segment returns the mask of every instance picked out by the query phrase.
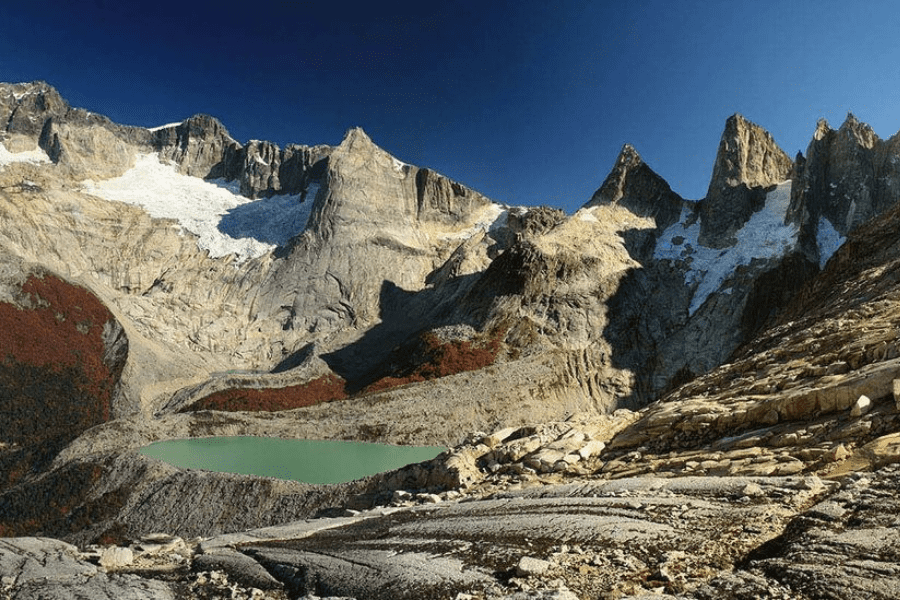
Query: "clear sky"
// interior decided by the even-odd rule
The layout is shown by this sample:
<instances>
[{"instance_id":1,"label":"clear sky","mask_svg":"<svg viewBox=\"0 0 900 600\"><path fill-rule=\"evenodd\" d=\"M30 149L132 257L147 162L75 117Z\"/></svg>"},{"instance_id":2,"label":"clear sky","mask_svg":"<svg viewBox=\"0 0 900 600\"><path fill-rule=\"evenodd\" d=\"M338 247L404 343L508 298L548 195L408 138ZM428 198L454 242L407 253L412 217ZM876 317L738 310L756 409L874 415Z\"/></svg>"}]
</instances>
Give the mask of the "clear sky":
<instances>
[{"instance_id":1,"label":"clear sky","mask_svg":"<svg viewBox=\"0 0 900 600\"><path fill-rule=\"evenodd\" d=\"M444 2L437 0L410 2L225 2L94 0L5 3L0 8L0 81L49 81L71 104L107 115L116 122L149 127L180 120L201 111L219 117L237 140L264 139L279 143L338 144L349 127L362 126L376 143L406 162L431 167L495 199L512 204L549 204L573 211L588 200L610 170L623 143L632 143L647 163L687 199L703 198L726 117L737 112L767 129L790 156L807 147L819 117L838 127L850 110L885 139L900 130L900 5L894 0L796 0L741 2L715 0Z\"/></svg>"}]
</instances>

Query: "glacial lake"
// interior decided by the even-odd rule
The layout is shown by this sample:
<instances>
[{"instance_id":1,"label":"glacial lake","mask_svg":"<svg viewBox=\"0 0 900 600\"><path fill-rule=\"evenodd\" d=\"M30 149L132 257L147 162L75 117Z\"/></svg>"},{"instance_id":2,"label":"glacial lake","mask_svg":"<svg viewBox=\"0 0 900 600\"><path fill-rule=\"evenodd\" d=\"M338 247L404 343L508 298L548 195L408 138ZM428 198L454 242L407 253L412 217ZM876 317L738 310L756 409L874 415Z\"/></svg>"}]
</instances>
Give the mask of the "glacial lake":
<instances>
[{"instance_id":1,"label":"glacial lake","mask_svg":"<svg viewBox=\"0 0 900 600\"><path fill-rule=\"evenodd\" d=\"M426 447L400 446L359 442L303 440L257 437L230 436L168 440L155 443L140 449L140 453L178 467L230 473L255 475L318 484L342 483L434 458L447 448L434 446Z\"/></svg>"}]
</instances>

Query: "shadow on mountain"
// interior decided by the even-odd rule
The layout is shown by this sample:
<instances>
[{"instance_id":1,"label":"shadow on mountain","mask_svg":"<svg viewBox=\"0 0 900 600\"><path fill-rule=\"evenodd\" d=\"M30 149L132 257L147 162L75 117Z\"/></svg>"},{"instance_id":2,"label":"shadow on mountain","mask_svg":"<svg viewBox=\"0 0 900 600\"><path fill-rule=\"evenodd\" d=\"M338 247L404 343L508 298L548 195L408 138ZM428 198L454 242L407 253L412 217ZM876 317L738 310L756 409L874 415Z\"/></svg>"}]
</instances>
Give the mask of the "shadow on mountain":
<instances>
[{"instance_id":1,"label":"shadow on mountain","mask_svg":"<svg viewBox=\"0 0 900 600\"><path fill-rule=\"evenodd\" d=\"M296 196L272 196L243 204L229 210L221 219L218 225L219 231L234 238L251 238L263 243L284 246L295 236L305 229L313 203L309 197L303 202Z\"/></svg>"},{"instance_id":2,"label":"shadow on mountain","mask_svg":"<svg viewBox=\"0 0 900 600\"><path fill-rule=\"evenodd\" d=\"M612 347L611 361L614 367L631 371L635 377L632 392L619 402L628 409L641 407L726 362L744 345L772 323L794 295L818 272L818 266L796 251L768 264L762 261L742 266L717 291L692 315L688 313L694 289L686 283L683 272L668 261L653 260L653 254L658 234L651 230L630 230L622 233L628 253L642 266L630 269L620 281L616 293L607 300L608 319L602 335Z\"/></svg>"},{"instance_id":3,"label":"shadow on mountain","mask_svg":"<svg viewBox=\"0 0 900 600\"><path fill-rule=\"evenodd\" d=\"M305 345L300 349L289 355L275 366L270 373L280 373L288 371L298 367L314 355L315 349L315 344L311 343Z\"/></svg>"},{"instance_id":4,"label":"shadow on mountain","mask_svg":"<svg viewBox=\"0 0 900 600\"><path fill-rule=\"evenodd\" d=\"M346 380L348 394L356 393L382 377L393 375L399 365L393 364L403 353L403 348L415 346L416 336L426 330L448 325L461 324L454 318L456 299L480 277L481 272L454 278L440 286L413 292L404 290L389 280L383 281L380 293L380 323L369 330L358 340L336 351L320 356L335 373Z\"/></svg>"},{"instance_id":5,"label":"shadow on mountain","mask_svg":"<svg viewBox=\"0 0 900 600\"><path fill-rule=\"evenodd\" d=\"M654 384L654 378L660 366L656 351L667 336L684 324L686 315L672 309L672 299L664 290L686 285L679 273L675 282L663 269L648 261L639 268L631 268L620 281L616 293L607 300L608 318L602 334L612 349L610 361L615 368L631 371L634 375L634 384L629 395L619 399L619 405L624 408L635 409L642 407L656 399L659 391Z\"/></svg>"}]
</instances>

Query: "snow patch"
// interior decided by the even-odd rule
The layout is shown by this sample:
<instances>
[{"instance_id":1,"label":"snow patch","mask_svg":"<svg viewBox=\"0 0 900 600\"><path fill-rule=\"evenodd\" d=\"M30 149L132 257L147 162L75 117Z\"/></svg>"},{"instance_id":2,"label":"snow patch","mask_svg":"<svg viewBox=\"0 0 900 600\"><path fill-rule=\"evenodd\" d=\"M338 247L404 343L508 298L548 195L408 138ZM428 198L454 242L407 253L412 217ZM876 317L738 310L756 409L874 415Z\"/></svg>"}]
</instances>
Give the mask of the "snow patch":
<instances>
[{"instance_id":1,"label":"snow patch","mask_svg":"<svg viewBox=\"0 0 900 600\"><path fill-rule=\"evenodd\" d=\"M399 172L397 173L403 172L404 168L409 166L403 162L392 156L392 163L394 171Z\"/></svg>"},{"instance_id":2,"label":"snow patch","mask_svg":"<svg viewBox=\"0 0 900 600\"><path fill-rule=\"evenodd\" d=\"M237 182L208 181L178 173L174 166L160 163L158 153L139 155L133 167L120 177L98 182L87 180L82 183L84 191L108 200L117 201L142 207L154 218L176 219L182 228L198 236L198 246L214 258L235 254L238 262L262 256L283 245L306 228L317 189L311 185L304 202L300 202L301 195L283 195L253 200L239 194Z\"/></svg>"},{"instance_id":3,"label":"snow patch","mask_svg":"<svg viewBox=\"0 0 900 600\"><path fill-rule=\"evenodd\" d=\"M505 226L508 216L508 207L504 205L496 203L490 203L483 211L473 228L482 229L489 232L494 231L500 227Z\"/></svg>"},{"instance_id":4,"label":"snow patch","mask_svg":"<svg viewBox=\"0 0 900 600\"><path fill-rule=\"evenodd\" d=\"M161 130L175 127L179 126L183 122L174 122L150 128L147 128L148 131L155 132Z\"/></svg>"},{"instance_id":5,"label":"snow patch","mask_svg":"<svg viewBox=\"0 0 900 600\"><path fill-rule=\"evenodd\" d=\"M33 150L14 153L8 151L4 145L0 142L0 167L13 163L22 162L34 164L49 163L52 161L43 149L39 148Z\"/></svg>"},{"instance_id":6,"label":"snow patch","mask_svg":"<svg viewBox=\"0 0 900 600\"><path fill-rule=\"evenodd\" d=\"M589 207L591 208L582 209L578 210L575 217L582 221L595 222L599 222L598 218L593 214L595 207Z\"/></svg>"},{"instance_id":7,"label":"snow patch","mask_svg":"<svg viewBox=\"0 0 900 600\"><path fill-rule=\"evenodd\" d=\"M816 241L819 255L819 262L820 270L824 268L827 262L846 240L834 227L832 223L826 217L821 216L818 222Z\"/></svg>"},{"instance_id":8,"label":"snow patch","mask_svg":"<svg viewBox=\"0 0 900 600\"><path fill-rule=\"evenodd\" d=\"M481 231L490 233L495 231L506 225L509 208L508 206L492 202L483 208L472 226L465 230L440 236L444 240L463 240L467 239Z\"/></svg>"},{"instance_id":9,"label":"snow patch","mask_svg":"<svg viewBox=\"0 0 900 600\"><path fill-rule=\"evenodd\" d=\"M799 228L792 224L784 224L791 193L791 181L784 181L767 194L764 207L753 215L737 233L737 243L732 247L721 249L708 248L699 244L700 225L699 220L688 227L687 221L691 213L690 208L684 207L679 221L666 229L659 238L653 257L660 260L684 260L689 264L685 277L686 284L696 286L689 310L690 315L694 314L712 293L718 290L739 266L748 264L755 258L771 259L782 256L796 246Z\"/></svg>"}]
</instances>

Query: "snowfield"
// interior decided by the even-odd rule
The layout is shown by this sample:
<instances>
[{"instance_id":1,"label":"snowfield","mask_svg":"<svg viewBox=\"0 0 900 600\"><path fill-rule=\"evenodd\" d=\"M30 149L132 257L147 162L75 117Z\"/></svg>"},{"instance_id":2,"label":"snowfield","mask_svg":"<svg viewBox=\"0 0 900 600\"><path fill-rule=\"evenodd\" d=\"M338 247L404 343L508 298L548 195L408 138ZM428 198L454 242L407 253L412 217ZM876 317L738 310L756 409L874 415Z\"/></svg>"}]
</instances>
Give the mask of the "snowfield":
<instances>
[{"instance_id":1,"label":"snowfield","mask_svg":"<svg viewBox=\"0 0 900 600\"><path fill-rule=\"evenodd\" d=\"M0 167L9 164L19 162L23 162L35 164L51 162L49 157L40 147L34 150L14 153L8 151L4 145L0 142Z\"/></svg>"},{"instance_id":2,"label":"snowfield","mask_svg":"<svg viewBox=\"0 0 900 600\"><path fill-rule=\"evenodd\" d=\"M198 236L198 246L208 251L213 258L234 254L238 262L262 256L287 243L306 228L317 189L311 185L303 204L299 195L285 195L253 200L238 194L238 182L210 181L178 173L174 166L160 163L157 153L140 155L135 161L135 165L120 177L98 182L87 180L82 183L83 191L108 200L122 202L142 207L153 217L175 219L184 230Z\"/></svg>"},{"instance_id":3,"label":"snowfield","mask_svg":"<svg viewBox=\"0 0 900 600\"><path fill-rule=\"evenodd\" d=\"M691 211L687 208L683 209L680 221L666 229L657 242L654 258L662 260L689 260L689 269L685 274L686 285L697 285L688 311L692 316L712 293L720 289L725 280L733 274L739 266L748 264L755 258L778 258L796 247L799 229L796 225L783 223L790 200L791 181L784 181L767 195L764 207L752 216L736 234L737 242L733 247L718 249L709 248L699 244L700 220L689 226L686 224Z\"/></svg>"},{"instance_id":4,"label":"snowfield","mask_svg":"<svg viewBox=\"0 0 900 600\"><path fill-rule=\"evenodd\" d=\"M828 261L846 240L846 238L840 235L835 229L832 223L822 215L819 220L817 230L817 244L819 255L819 265L822 270Z\"/></svg>"}]
</instances>

